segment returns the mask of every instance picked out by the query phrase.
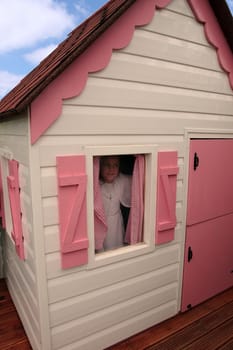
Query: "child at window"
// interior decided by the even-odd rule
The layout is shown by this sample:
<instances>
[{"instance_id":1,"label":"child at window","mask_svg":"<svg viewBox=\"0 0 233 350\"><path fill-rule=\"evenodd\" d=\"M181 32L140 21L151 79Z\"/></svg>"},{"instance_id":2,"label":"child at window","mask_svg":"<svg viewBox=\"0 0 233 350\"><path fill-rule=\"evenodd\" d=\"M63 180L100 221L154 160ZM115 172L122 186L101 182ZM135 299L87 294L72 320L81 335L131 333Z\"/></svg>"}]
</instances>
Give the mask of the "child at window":
<instances>
[{"instance_id":1,"label":"child at window","mask_svg":"<svg viewBox=\"0 0 233 350\"><path fill-rule=\"evenodd\" d=\"M103 244L103 250L106 250L118 248L124 245L124 237L125 231L123 221L122 212L121 214L120 204L126 207L130 207L131 203L131 176L122 174L120 171L120 156L104 156L100 158L100 177L99 181L106 221L107 226L107 230L105 238Z\"/></svg>"}]
</instances>

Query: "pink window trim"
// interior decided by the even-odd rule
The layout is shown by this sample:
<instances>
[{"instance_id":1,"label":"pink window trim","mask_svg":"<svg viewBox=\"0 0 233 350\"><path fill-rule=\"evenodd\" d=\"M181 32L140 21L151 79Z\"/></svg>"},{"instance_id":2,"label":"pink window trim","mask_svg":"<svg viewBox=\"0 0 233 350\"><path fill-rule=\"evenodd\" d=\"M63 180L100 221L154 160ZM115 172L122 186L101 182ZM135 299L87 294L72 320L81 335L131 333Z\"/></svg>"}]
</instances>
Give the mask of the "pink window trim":
<instances>
[{"instance_id":1,"label":"pink window trim","mask_svg":"<svg viewBox=\"0 0 233 350\"><path fill-rule=\"evenodd\" d=\"M158 171L157 194L157 202L156 225L155 243L160 244L166 243L173 240L175 231L176 221L176 181L178 172L177 159L177 151L165 151L158 153Z\"/></svg>"},{"instance_id":2,"label":"pink window trim","mask_svg":"<svg viewBox=\"0 0 233 350\"><path fill-rule=\"evenodd\" d=\"M188 0L189 3L198 21L204 23L205 29L205 34L208 40L216 49L219 62L221 66L228 74L231 87L233 90L233 55L231 50L225 38L212 9L208 1L200 0Z\"/></svg>"},{"instance_id":3,"label":"pink window trim","mask_svg":"<svg viewBox=\"0 0 233 350\"><path fill-rule=\"evenodd\" d=\"M11 235L15 243L15 247L17 254L22 261L25 257L24 252L24 241L23 236L22 223L20 203L20 192L18 172L19 164L16 160L8 160L9 175L7 177L7 181L9 196L10 205L13 229Z\"/></svg>"},{"instance_id":4,"label":"pink window trim","mask_svg":"<svg viewBox=\"0 0 233 350\"><path fill-rule=\"evenodd\" d=\"M86 194L87 176L85 170L85 157L81 155L79 156L57 156L58 191L59 219L61 258L62 269L64 269L87 264L88 260L88 249L89 243L87 233L87 222L86 199Z\"/></svg>"},{"instance_id":5,"label":"pink window trim","mask_svg":"<svg viewBox=\"0 0 233 350\"><path fill-rule=\"evenodd\" d=\"M48 86L42 92L31 104L31 109L30 113L31 117L31 144L35 143L37 140L61 114L62 104L62 100L78 96L84 88L88 77L88 73L100 71L107 66L111 58L112 51L121 49L127 46L131 41L134 31L137 26L143 26L149 23L152 19L155 12L155 8L165 8L172 0L138 0L113 24L76 60Z\"/></svg>"},{"instance_id":6,"label":"pink window trim","mask_svg":"<svg viewBox=\"0 0 233 350\"><path fill-rule=\"evenodd\" d=\"M142 241L143 227L144 205L144 190L145 168L145 160L144 155L137 155L135 161L132 179L132 187L131 206L129 218L127 227L126 232L126 242L130 244L134 244L138 243ZM95 238L95 249L99 250L103 248L103 243L106 236L107 230L107 225L102 201L99 183L99 157L94 157L94 216Z\"/></svg>"}]
</instances>

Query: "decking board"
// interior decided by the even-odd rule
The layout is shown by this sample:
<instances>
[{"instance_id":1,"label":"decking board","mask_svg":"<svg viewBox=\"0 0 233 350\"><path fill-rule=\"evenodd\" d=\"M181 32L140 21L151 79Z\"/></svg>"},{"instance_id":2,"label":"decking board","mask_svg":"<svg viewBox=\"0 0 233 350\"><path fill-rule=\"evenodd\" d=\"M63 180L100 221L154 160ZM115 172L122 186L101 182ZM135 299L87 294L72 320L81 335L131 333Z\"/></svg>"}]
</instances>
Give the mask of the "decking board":
<instances>
[{"instance_id":1,"label":"decking board","mask_svg":"<svg viewBox=\"0 0 233 350\"><path fill-rule=\"evenodd\" d=\"M224 292L214 297L186 312L180 314L149 329L108 348L107 350L181 350L233 350L233 287ZM4 279L0 279L0 350L32 350L9 293Z\"/></svg>"}]
</instances>

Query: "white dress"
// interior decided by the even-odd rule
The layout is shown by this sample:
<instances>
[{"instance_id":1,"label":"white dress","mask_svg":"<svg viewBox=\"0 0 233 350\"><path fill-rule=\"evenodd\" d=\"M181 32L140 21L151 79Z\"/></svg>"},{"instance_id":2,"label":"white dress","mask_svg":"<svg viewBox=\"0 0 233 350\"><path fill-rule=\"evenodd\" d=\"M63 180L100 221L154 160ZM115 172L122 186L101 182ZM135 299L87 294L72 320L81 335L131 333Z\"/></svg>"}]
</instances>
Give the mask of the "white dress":
<instances>
[{"instance_id":1,"label":"white dress","mask_svg":"<svg viewBox=\"0 0 233 350\"><path fill-rule=\"evenodd\" d=\"M123 246L124 236L124 230L123 219L120 208L120 203L126 207L130 207L131 201L131 176L120 174L113 183L108 183L100 182L100 186L103 202L107 223L108 228L105 240L104 241L104 250L108 250L118 248Z\"/></svg>"}]
</instances>

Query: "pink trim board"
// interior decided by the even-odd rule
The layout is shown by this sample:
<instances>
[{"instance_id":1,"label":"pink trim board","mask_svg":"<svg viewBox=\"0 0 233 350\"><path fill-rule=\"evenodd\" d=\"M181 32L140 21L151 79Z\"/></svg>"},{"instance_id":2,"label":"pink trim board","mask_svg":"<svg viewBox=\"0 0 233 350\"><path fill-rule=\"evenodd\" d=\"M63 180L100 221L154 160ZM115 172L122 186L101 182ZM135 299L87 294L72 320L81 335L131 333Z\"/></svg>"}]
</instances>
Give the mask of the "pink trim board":
<instances>
[{"instance_id":1,"label":"pink trim board","mask_svg":"<svg viewBox=\"0 0 233 350\"><path fill-rule=\"evenodd\" d=\"M233 90L233 55L229 46L224 36L219 24L210 5L209 1L199 0L188 0L189 3L198 21L204 24L204 28L206 37L210 44L212 44L216 49L218 58L220 65L228 74L231 87Z\"/></svg>"},{"instance_id":2,"label":"pink trim board","mask_svg":"<svg viewBox=\"0 0 233 350\"><path fill-rule=\"evenodd\" d=\"M143 26L149 23L152 19L156 8L163 8L169 4L172 0L138 0L110 27L77 59L57 78L49 85L43 91L31 104L31 144L35 143L38 139L61 114L62 104L62 100L78 96L84 88L88 77L88 73L96 72L101 70L107 66L111 58L113 49L121 49L127 46L131 40L136 26Z\"/></svg>"},{"instance_id":3,"label":"pink trim board","mask_svg":"<svg viewBox=\"0 0 233 350\"><path fill-rule=\"evenodd\" d=\"M89 73L97 72L105 68L111 59L112 51L126 47L131 41L134 31L137 26L143 26L147 24L152 20L156 8L165 8L172 0L137 0L132 6L93 43L90 47L50 84L46 87L43 91L31 104L31 144L35 143L38 139L53 123L61 115L62 104L62 100L74 97L79 95L85 87ZM188 0L189 3L198 21L204 23L205 27L205 33L209 42L216 48L221 67L228 73L231 86L233 90L233 57L230 49L213 13L212 9L207 1L203 0Z\"/></svg>"}]
</instances>

